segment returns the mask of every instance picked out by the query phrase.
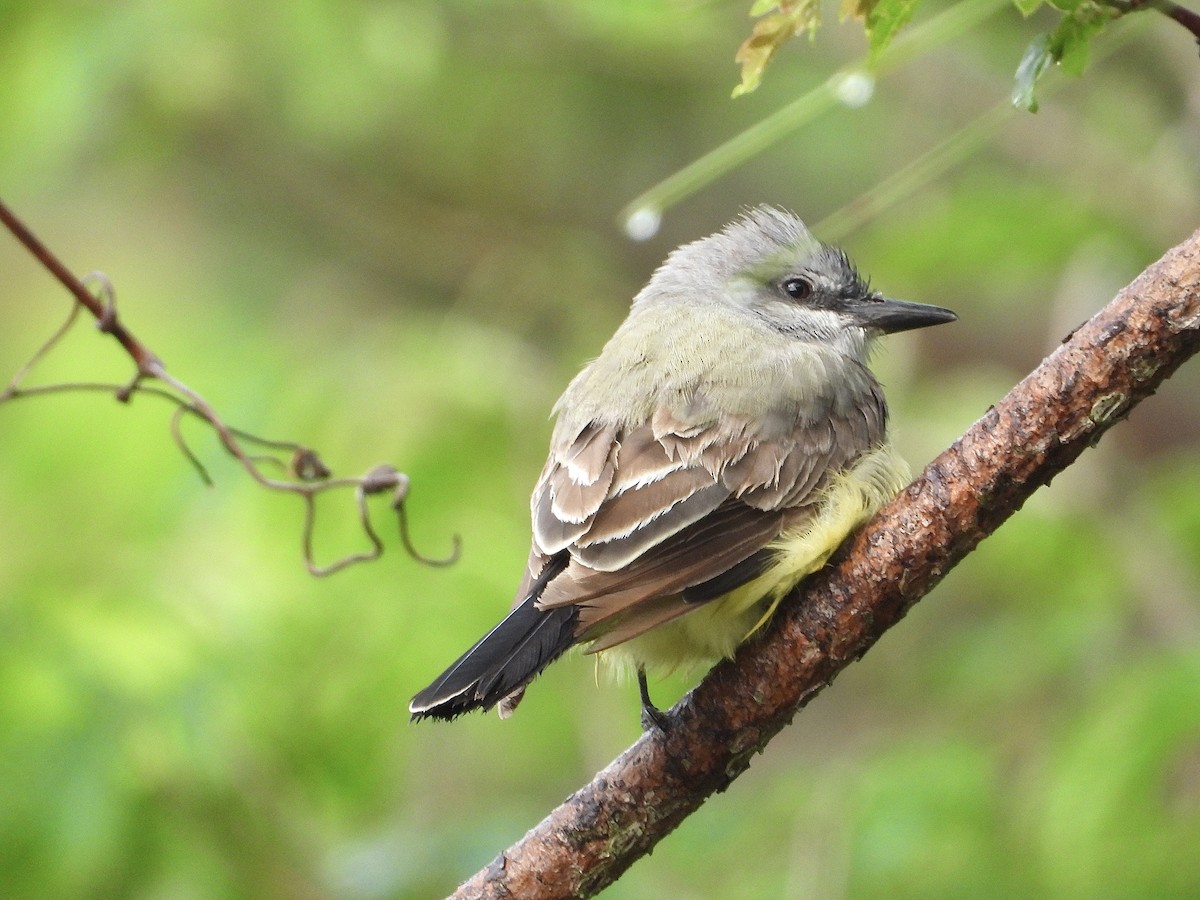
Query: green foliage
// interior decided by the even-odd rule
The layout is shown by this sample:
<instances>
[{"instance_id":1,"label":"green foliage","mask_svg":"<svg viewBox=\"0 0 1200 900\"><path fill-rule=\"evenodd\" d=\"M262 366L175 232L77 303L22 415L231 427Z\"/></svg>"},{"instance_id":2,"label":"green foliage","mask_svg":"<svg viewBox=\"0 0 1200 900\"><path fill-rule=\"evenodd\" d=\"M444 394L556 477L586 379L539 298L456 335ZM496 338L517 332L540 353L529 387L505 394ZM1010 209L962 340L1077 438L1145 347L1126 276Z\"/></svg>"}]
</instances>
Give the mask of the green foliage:
<instances>
[{"instance_id":1,"label":"green foliage","mask_svg":"<svg viewBox=\"0 0 1200 900\"><path fill-rule=\"evenodd\" d=\"M1013 105L1031 112L1037 112L1036 83L1055 64L1071 75L1080 75L1086 67L1092 42L1110 22L1136 7L1113 0L1013 0L1021 15L1029 16L1046 4L1064 14L1053 31L1038 34L1028 45L1017 67L1012 96ZM733 90L735 98L759 87L766 66L784 44L794 36L807 33L812 37L820 24L818 4L812 0L797 2L773 2L769 0L756 0L750 16L762 16L751 35L738 50L735 60L742 65L742 82ZM920 0L841 0L841 19L856 18L862 21L870 52L869 57L873 63L913 17Z\"/></svg>"},{"instance_id":2,"label":"green foliage","mask_svg":"<svg viewBox=\"0 0 1200 900\"><path fill-rule=\"evenodd\" d=\"M753 91L759 86L765 67L782 45L793 37L806 33L813 34L820 23L820 0L757 0L749 13L754 17L761 17L755 25L751 35L738 49L734 59L742 66L741 82L733 91L734 97Z\"/></svg>"},{"instance_id":3,"label":"green foliage","mask_svg":"<svg viewBox=\"0 0 1200 900\"><path fill-rule=\"evenodd\" d=\"M812 38L820 24L820 0L756 0L750 11L751 17L759 17L750 36L738 49L734 59L742 66L741 81L733 92L734 98L758 89L765 68L781 47L792 38L806 33ZM843 0L840 10L841 19L853 17L862 19L869 42L871 60L875 60L911 18L919 0Z\"/></svg>"},{"instance_id":4,"label":"green foliage","mask_svg":"<svg viewBox=\"0 0 1200 900\"><path fill-rule=\"evenodd\" d=\"M867 35L872 59L876 58L891 42L903 27L909 23L918 5L918 0L874 0L868 4L863 17L865 30ZM855 10L855 14L859 14L859 10Z\"/></svg>"},{"instance_id":5,"label":"green foliage","mask_svg":"<svg viewBox=\"0 0 1200 900\"><path fill-rule=\"evenodd\" d=\"M1034 94L1036 82L1055 61L1054 53L1051 47L1050 35L1043 33L1034 38L1028 47L1017 69L1012 99L1014 106L1036 112L1038 107Z\"/></svg>"},{"instance_id":6,"label":"green foliage","mask_svg":"<svg viewBox=\"0 0 1200 900\"><path fill-rule=\"evenodd\" d=\"M1109 23L1123 14L1121 9L1110 4L1088 0L1078 0L1078 2L1053 3L1065 14L1053 32L1038 34L1029 45L1018 67L1012 97L1015 106L1036 113L1038 105L1035 95L1036 83L1052 65L1058 65L1068 74L1078 76L1085 70L1088 61L1091 42ZM1036 8L1036 4L1031 7L1020 7L1027 16Z\"/></svg>"}]
</instances>

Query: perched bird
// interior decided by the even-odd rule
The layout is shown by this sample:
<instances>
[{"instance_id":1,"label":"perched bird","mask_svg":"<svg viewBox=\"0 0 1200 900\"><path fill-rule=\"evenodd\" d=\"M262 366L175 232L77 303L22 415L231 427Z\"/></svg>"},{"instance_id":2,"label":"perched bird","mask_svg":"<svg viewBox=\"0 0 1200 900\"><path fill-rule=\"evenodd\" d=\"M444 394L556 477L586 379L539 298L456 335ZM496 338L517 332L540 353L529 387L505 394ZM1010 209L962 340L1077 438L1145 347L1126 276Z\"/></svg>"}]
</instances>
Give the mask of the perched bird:
<instances>
[{"instance_id":1,"label":"perched bird","mask_svg":"<svg viewBox=\"0 0 1200 900\"><path fill-rule=\"evenodd\" d=\"M909 471L888 440L886 398L867 365L870 346L879 335L954 321L955 313L939 307L888 299L871 290L842 251L814 239L794 214L759 206L711 236L675 249L633 301L629 315L595 360L572 381L558 402L549 458L532 493L532 550L511 612L410 702L412 718L448 718L498 704L502 718L513 711L530 680L575 643L637 670L646 727L663 720L648 698L645 669L667 669L727 657L768 618L789 588L824 564L843 539L905 485Z\"/></svg>"}]
</instances>

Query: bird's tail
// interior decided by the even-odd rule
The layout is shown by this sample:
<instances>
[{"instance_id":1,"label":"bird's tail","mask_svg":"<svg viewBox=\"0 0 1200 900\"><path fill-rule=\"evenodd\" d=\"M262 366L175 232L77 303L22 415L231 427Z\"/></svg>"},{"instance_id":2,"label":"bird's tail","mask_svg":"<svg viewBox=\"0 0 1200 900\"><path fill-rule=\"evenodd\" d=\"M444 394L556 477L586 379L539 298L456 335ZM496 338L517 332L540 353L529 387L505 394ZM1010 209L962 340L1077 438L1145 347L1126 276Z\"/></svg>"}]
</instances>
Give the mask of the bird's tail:
<instances>
[{"instance_id":1,"label":"bird's tail","mask_svg":"<svg viewBox=\"0 0 1200 900\"><path fill-rule=\"evenodd\" d=\"M449 719L476 709L487 709L515 694L516 698L507 705L509 710L519 699L519 692L550 663L574 644L578 610L572 606L541 610L536 604L548 583L565 568L568 555L564 552L548 560L523 601L497 625L410 702L409 709L413 722L425 718Z\"/></svg>"}]
</instances>

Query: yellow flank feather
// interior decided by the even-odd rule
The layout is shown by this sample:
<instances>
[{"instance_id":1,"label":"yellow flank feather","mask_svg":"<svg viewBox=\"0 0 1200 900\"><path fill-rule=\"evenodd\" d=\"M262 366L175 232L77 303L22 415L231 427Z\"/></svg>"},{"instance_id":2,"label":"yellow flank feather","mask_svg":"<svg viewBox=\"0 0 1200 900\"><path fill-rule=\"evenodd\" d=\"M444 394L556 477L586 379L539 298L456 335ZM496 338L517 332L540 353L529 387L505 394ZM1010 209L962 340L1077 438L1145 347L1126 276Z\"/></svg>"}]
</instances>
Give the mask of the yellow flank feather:
<instances>
[{"instance_id":1,"label":"yellow flank feather","mask_svg":"<svg viewBox=\"0 0 1200 900\"><path fill-rule=\"evenodd\" d=\"M907 483L910 475L908 466L887 442L862 457L853 467L837 475L823 491L815 518L798 529L786 532L769 546L777 552L773 566L756 579L676 619L598 654L607 666L619 670L633 671L639 666L662 672L711 664L721 657L731 657L738 646L770 619L784 595L804 577L820 569L850 533L866 521Z\"/></svg>"}]
</instances>

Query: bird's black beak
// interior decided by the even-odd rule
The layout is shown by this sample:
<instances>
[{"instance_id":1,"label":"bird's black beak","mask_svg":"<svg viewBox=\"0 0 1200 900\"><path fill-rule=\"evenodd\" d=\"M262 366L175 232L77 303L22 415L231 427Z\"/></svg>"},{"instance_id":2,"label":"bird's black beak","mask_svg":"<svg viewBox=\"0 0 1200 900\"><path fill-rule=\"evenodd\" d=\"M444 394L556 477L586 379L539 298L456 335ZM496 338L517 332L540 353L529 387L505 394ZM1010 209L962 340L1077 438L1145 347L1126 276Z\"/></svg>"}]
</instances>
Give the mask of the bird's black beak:
<instances>
[{"instance_id":1,"label":"bird's black beak","mask_svg":"<svg viewBox=\"0 0 1200 900\"><path fill-rule=\"evenodd\" d=\"M956 321L958 316L951 310L936 306L880 297L872 294L849 306L847 312L861 327L877 329L885 333L893 333Z\"/></svg>"}]
</instances>

